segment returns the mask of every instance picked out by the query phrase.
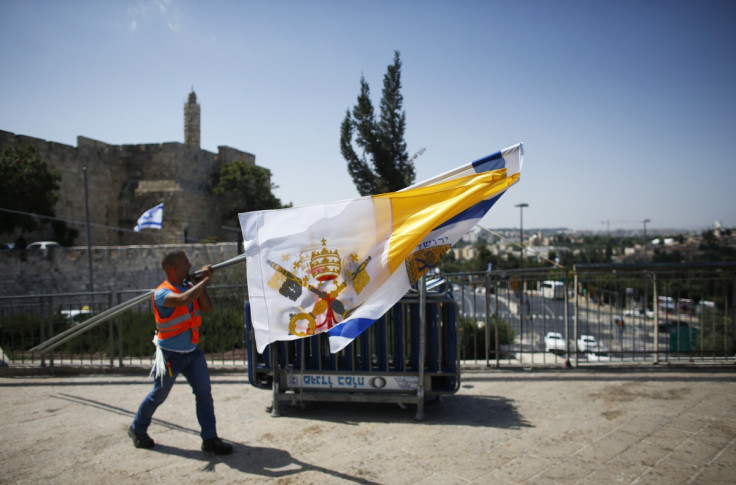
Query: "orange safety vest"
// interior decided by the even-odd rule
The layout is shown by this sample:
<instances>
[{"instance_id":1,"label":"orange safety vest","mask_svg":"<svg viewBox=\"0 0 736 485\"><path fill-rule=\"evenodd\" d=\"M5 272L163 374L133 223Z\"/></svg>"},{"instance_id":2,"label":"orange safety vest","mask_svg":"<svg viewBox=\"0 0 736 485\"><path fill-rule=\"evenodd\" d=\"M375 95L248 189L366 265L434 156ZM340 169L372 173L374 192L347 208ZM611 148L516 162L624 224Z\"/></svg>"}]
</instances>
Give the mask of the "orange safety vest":
<instances>
[{"instance_id":1,"label":"orange safety vest","mask_svg":"<svg viewBox=\"0 0 736 485\"><path fill-rule=\"evenodd\" d=\"M188 305L177 306L168 318L161 318L158 310L155 304L155 291L154 293L154 307L157 335L158 339L167 339L180 334L190 329L192 330L192 335L191 342L195 344L199 342L199 328L201 325L201 314L198 299L192 303L192 312L189 311ZM167 288L177 293L181 293L181 291L165 279L156 289L156 291L163 288Z\"/></svg>"}]
</instances>

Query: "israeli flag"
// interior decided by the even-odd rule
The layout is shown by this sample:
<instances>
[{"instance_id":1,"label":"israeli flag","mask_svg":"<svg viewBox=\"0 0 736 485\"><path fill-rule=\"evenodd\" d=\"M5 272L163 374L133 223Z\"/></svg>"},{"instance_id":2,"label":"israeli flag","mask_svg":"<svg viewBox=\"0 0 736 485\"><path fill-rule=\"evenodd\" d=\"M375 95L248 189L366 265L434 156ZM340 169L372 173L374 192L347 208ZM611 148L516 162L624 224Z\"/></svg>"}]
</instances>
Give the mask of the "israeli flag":
<instances>
[{"instance_id":1,"label":"israeli flag","mask_svg":"<svg viewBox=\"0 0 736 485\"><path fill-rule=\"evenodd\" d=\"M134 231L138 232L143 229L156 229L161 230L162 226L164 204L162 203L146 211L140 216L134 229Z\"/></svg>"}]
</instances>

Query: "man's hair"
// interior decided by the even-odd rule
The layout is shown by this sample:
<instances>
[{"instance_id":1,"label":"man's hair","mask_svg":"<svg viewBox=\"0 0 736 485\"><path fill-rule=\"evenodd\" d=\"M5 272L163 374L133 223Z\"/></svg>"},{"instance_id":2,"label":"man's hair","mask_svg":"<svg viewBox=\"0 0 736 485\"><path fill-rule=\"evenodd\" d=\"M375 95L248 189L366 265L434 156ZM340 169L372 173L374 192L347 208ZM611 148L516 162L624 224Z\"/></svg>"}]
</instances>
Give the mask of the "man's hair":
<instances>
[{"instance_id":1,"label":"man's hair","mask_svg":"<svg viewBox=\"0 0 736 485\"><path fill-rule=\"evenodd\" d=\"M179 262L184 255L185 255L185 251L181 250L172 250L165 253L162 259L161 264L162 269L166 270L166 269Z\"/></svg>"}]
</instances>

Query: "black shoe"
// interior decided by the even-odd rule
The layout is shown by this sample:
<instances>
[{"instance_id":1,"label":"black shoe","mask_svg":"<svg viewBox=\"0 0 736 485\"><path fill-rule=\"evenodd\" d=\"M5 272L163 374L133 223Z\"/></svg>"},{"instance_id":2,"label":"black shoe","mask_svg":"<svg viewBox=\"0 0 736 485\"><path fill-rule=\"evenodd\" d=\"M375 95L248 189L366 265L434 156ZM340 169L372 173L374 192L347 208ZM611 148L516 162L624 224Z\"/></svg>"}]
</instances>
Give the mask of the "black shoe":
<instances>
[{"instance_id":1,"label":"black shoe","mask_svg":"<svg viewBox=\"0 0 736 485\"><path fill-rule=\"evenodd\" d=\"M135 447L149 449L154 447L154 442L146 433L140 434L134 432L132 428L128 428L128 434L131 438Z\"/></svg>"},{"instance_id":2,"label":"black shoe","mask_svg":"<svg viewBox=\"0 0 736 485\"><path fill-rule=\"evenodd\" d=\"M204 451L211 452L222 455L230 454L234 451L232 445L223 441L220 438L216 437L207 440L203 440L201 448Z\"/></svg>"}]
</instances>

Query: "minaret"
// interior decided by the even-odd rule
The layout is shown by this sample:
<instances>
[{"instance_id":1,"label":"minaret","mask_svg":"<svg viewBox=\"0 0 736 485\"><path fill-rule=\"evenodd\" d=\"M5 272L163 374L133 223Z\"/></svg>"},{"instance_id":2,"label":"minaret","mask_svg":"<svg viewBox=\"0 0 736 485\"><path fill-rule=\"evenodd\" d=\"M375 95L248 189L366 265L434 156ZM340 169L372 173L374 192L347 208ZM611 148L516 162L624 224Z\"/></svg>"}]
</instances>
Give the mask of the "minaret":
<instances>
[{"instance_id":1,"label":"minaret","mask_svg":"<svg viewBox=\"0 0 736 485\"><path fill-rule=\"evenodd\" d=\"M200 148L200 106L197 102L196 95L192 88L188 97L188 101L184 106L184 141L186 145L196 148Z\"/></svg>"}]
</instances>

